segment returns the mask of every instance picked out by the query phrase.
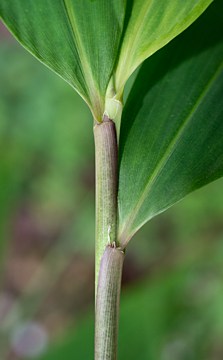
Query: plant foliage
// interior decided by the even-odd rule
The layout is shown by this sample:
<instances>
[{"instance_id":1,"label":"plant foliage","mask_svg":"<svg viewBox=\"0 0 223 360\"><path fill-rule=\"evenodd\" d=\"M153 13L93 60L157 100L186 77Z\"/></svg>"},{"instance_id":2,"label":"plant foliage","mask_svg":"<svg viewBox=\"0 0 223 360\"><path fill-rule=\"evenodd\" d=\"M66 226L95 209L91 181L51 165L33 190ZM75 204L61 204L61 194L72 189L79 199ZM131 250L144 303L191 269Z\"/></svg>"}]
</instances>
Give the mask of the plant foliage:
<instances>
[{"instance_id":1,"label":"plant foliage","mask_svg":"<svg viewBox=\"0 0 223 360\"><path fill-rule=\"evenodd\" d=\"M125 244L131 237L145 222L166 209L194 190L222 176L223 172L223 103L222 99L223 89L223 21L222 2L217 0L203 16L186 31L178 37L171 43L144 63L139 72L129 97L123 114L120 141L120 170L119 193L120 228L120 240Z\"/></svg>"},{"instance_id":2,"label":"plant foliage","mask_svg":"<svg viewBox=\"0 0 223 360\"><path fill-rule=\"evenodd\" d=\"M101 122L105 111L110 116L110 105L107 109L108 98L121 103L125 84L132 72L147 58L158 50L161 50L143 64L138 74L124 110L119 141L120 149L119 199L119 237L124 247L132 236L144 223L182 198L187 194L223 175L223 147L222 143L223 125L222 121L223 111L222 95L223 91L223 27L222 4L221 0L215 2L205 14L193 26L162 49L162 47L188 27L210 4L213 0L159 0L109 0L39 0L38 2L29 0L0 0L0 15L4 22L23 46L76 89L88 104L96 121Z\"/></svg>"},{"instance_id":3,"label":"plant foliage","mask_svg":"<svg viewBox=\"0 0 223 360\"><path fill-rule=\"evenodd\" d=\"M213 0L188 0L182 5L182 0L163 0L158 2L154 0L108 0L40 0L36 1L28 0L1 0L0 7L0 16L18 40L36 57L57 73L77 90L90 107L95 119L101 121L104 110L107 88L109 83L109 96L115 96L117 92L122 96L123 87L134 69L147 57L164 45L188 26L202 13ZM117 77L116 75L116 66L118 62ZM157 31L150 31L155 27Z\"/></svg>"}]
</instances>

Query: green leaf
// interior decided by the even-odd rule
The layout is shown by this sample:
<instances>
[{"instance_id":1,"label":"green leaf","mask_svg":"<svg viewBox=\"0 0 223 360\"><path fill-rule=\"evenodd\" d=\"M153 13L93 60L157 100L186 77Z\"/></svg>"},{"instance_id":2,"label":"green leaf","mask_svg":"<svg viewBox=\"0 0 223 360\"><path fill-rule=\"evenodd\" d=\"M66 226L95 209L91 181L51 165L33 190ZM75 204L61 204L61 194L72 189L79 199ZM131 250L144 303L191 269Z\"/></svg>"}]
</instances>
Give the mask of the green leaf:
<instances>
[{"instance_id":1,"label":"green leaf","mask_svg":"<svg viewBox=\"0 0 223 360\"><path fill-rule=\"evenodd\" d=\"M145 62L140 70L127 102L122 121L120 139L120 168L119 191L119 235L121 243L125 246L128 241L143 224L181 199L187 194L216 179L223 175L223 21L222 0L215 2L205 14L191 27L167 46Z\"/></svg>"},{"instance_id":2,"label":"green leaf","mask_svg":"<svg viewBox=\"0 0 223 360\"><path fill-rule=\"evenodd\" d=\"M125 84L131 74L143 60L163 46L187 27L200 15L213 0L188 0L182 4L182 0L162 0L158 2L154 0L80 0L41 0L37 1L27 0L1 0L0 7L0 17L18 40L28 50L36 57L59 75L78 91L88 104L96 120L100 122L105 111L116 120L120 118L122 109L122 93Z\"/></svg>"},{"instance_id":3,"label":"green leaf","mask_svg":"<svg viewBox=\"0 0 223 360\"><path fill-rule=\"evenodd\" d=\"M117 91L121 95L126 81L136 68L147 58L159 49L165 45L176 36L188 27L191 23L197 19L213 0L189 0L185 1L179 0L134 0L128 2L128 7L129 19L121 48L121 52L116 73L116 87Z\"/></svg>"},{"instance_id":4,"label":"green leaf","mask_svg":"<svg viewBox=\"0 0 223 360\"><path fill-rule=\"evenodd\" d=\"M40 0L36 1L30 0L1 0L0 5L0 15L4 22L14 35L23 45L29 51L41 61L58 74L77 90L89 105L94 114L96 119L100 121L104 110L104 98L107 86L111 76L116 59L123 26L125 11L125 0L99 0L95 1L91 0Z\"/></svg>"}]
</instances>

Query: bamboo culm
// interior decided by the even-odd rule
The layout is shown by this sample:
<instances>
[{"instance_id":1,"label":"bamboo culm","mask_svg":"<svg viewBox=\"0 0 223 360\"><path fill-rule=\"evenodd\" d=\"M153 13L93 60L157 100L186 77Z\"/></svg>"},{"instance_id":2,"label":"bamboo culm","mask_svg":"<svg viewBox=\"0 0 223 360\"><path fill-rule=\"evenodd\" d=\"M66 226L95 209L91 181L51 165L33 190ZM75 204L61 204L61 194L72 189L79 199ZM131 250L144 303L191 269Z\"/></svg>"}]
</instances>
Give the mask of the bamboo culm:
<instances>
[{"instance_id":1,"label":"bamboo culm","mask_svg":"<svg viewBox=\"0 0 223 360\"><path fill-rule=\"evenodd\" d=\"M95 322L95 360L117 360L117 354L118 332L120 297L122 270L124 258L124 253L121 248L111 247L113 246L107 246L102 258L100 268L96 301Z\"/></svg>"},{"instance_id":2,"label":"bamboo culm","mask_svg":"<svg viewBox=\"0 0 223 360\"><path fill-rule=\"evenodd\" d=\"M95 263L95 288L97 292L97 281L101 259L107 245L110 244L115 243L118 248L117 237L117 199L118 177L117 171L118 153L116 130L114 122L106 116L104 116L103 122L94 126L95 152L96 176L96 246L95 250L96 256Z\"/></svg>"},{"instance_id":3,"label":"bamboo culm","mask_svg":"<svg viewBox=\"0 0 223 360\"><path fill-rule=\"evenodd\" d=\"M117 360L117 354L118 325L119 313L119 307L121 283L122 272L124 257L124 251L121 249L117 240L117 201L118 179L117 167L118 159L118 151L116 129L114 122L104 115L103 122L94 126L95 149L96 169L96 250L95 293L96 297L95 312L95 360Z\"/></svg>"}]
</instances>

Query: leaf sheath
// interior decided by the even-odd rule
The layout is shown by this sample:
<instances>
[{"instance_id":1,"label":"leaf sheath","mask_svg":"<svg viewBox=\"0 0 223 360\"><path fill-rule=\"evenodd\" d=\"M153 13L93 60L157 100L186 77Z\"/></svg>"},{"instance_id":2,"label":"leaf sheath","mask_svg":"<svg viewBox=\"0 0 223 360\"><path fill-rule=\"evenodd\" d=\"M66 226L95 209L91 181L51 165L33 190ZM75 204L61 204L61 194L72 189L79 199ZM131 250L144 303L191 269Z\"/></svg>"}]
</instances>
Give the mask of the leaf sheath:
<instances>
[{"instance_id":1,"label":"leaf sheath","mask_svg":"<svg viewBox=\"0 0 223 360\"><path fill-rule=\"evenodd\" d=\"M96 285L97 290L97 280L101 258L107 245L109 244L116 243L117 233L117 185L118 181L117 168L117 143L116 130L114 122L105 116L103 123L94 125L95 152L96 174L96 267L95 271Z\"/></svg>"},{"instance_id":2,"label":"leaf sheath","mask_svg":"<svg viewBox=\"0 0 223 360\"><path fill-rule=\"evenodd\" d=\"M122 271L124 259L124 252L119 248L108 246L106 248L101 261L98 285L96 304L96 313L95 336L95 360L117 360L117 345L118 331L119 307L121 283Z\"/></svg>"}]
</instances>

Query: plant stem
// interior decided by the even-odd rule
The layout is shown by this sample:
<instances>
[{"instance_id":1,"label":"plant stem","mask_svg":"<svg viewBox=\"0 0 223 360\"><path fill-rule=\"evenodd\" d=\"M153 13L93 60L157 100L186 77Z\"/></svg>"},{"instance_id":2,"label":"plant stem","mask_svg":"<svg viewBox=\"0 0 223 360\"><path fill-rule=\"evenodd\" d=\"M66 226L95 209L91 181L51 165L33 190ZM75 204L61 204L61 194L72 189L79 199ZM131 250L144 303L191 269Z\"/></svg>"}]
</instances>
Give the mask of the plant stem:
<instances>
[{"instance_id":1,"label":"plant stem","mask_svg":"<svg viewBox=\"0 0 223 360\"><path fill-rule=\"evenodd\" d=\"M96 167L96 258L95 281L96 307L95 305L95 360L117 360L117 340L118 328L119 306L122 270L124 258L124 254L117 241L117 198L118 178L117 169L118 151L116 129L114 122L104 115L103 122L94 126L95 149Z\"/></svg>"},{"instance_id":2,"label":"plant stem","mask_svg":"<svg viewBox=\"0 0 223 360\"><path fill-rule=\"evenodd\" d=\"M119 307L121 283L122 272L124 257L124 253L121 248L111 247L113 246L107 246L102 258L100 268L96 303L95 336L95 360L117 360L117 354L118 330L119 312Z\"/></svg>"},{"instance_id":3,"label":"plant stem","mask_svg":"<svg viewBox=\"0 0 223 360\"><path fill-rule=\"evenodd\" d=\"M117 169L117 156L118 158L117 143L115 123L106 116L104 116L103 122L94 126L95 150L96 176L96 243L95 288L97 292L97 281L101 259L107 245L115 243L118 248L117 239L117 184L118 180Z\"/></svg>"}]
</instances>

